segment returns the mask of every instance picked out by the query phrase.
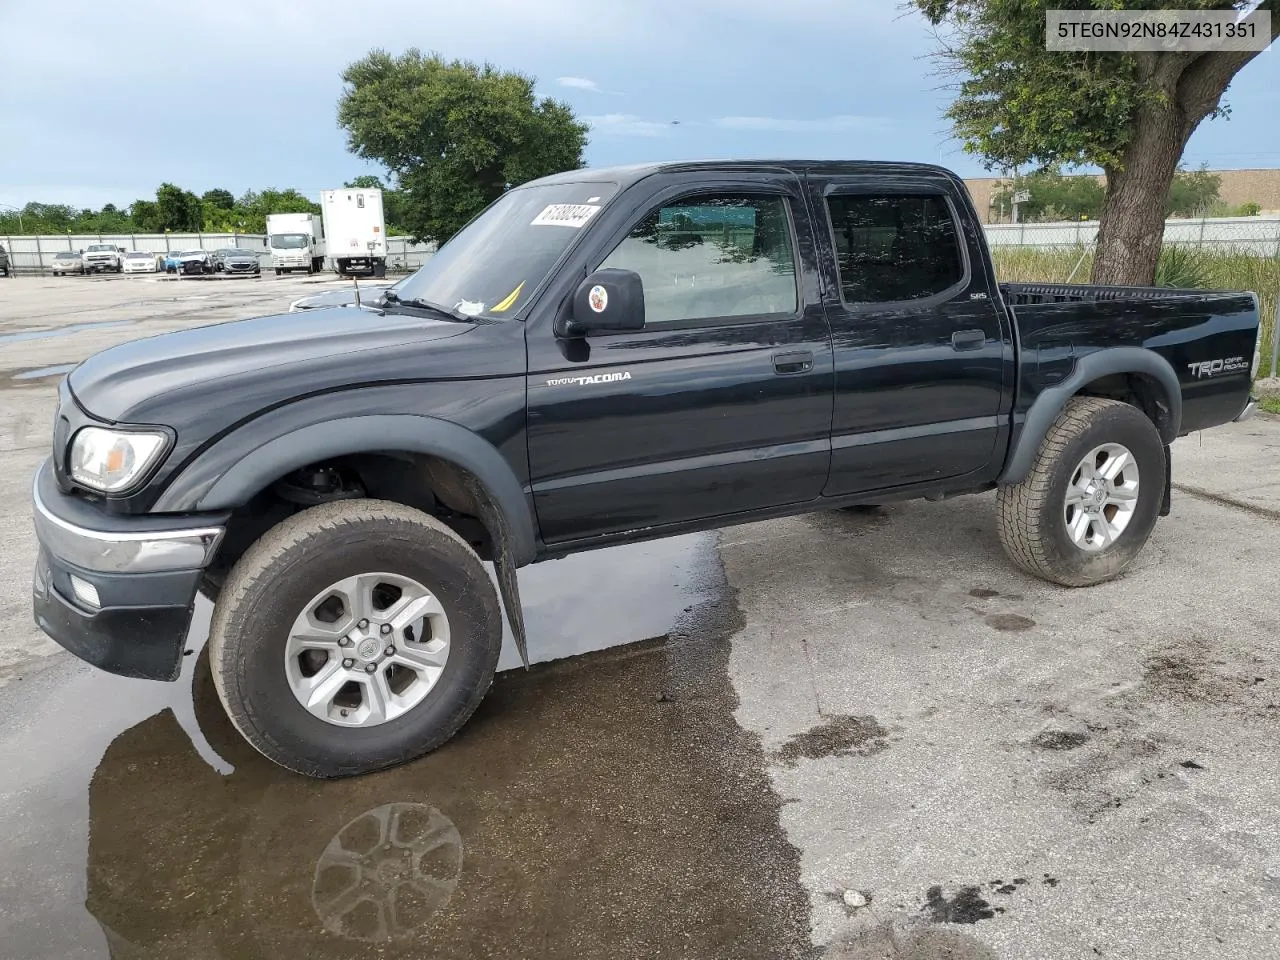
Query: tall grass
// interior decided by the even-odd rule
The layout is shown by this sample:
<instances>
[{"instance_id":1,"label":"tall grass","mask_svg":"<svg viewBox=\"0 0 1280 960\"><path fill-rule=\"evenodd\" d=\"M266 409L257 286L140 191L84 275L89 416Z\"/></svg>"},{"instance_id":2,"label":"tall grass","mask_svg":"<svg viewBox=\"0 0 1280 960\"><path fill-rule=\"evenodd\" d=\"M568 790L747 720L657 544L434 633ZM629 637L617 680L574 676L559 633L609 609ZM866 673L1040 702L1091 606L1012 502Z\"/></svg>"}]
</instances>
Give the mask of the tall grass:
<instances>
[{"instance_id":1,"label":"tall grass","mask_svg":"<svg viewBox=\"0 0 1280 960\"><path fill-rule=\"evenodd\" d=\"M1262 361L1259 376L1268 376L1277 300L1280 291L1280 257L1262 257L1229 249L1211 250L1181 246L1167 246L1162 252L1157 278L1158 285L1249 291L1257 293L1260 298L1262 334ZM992 248L997 277L1003 282L1066 282L1074 269L1073 282L1087 282L1092 268L1093 251L1084 247L1046 249L1027 247L996 247Z\"/></svg>"}]
</instances>

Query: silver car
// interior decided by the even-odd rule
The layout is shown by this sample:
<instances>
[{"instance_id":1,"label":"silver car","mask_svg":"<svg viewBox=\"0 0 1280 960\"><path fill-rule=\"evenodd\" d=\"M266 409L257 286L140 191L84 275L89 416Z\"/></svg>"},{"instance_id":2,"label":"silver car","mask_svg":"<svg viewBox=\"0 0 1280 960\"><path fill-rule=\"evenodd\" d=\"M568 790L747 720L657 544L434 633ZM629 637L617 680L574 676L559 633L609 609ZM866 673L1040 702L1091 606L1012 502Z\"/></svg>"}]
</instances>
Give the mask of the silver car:
<instances>
[{"instance_id":1,"label":"silver car","mask_svg":"<svg viewBox=\"0 0 1280 960\"><path fill-rule=\"evenodd\" d=\"M51 264L51 272L56 276L63 276L73 273L77 273L82 275L86 273L86 267L80 252L72 251L67 251L56 254Z\"/></svg>"}]
</instances>

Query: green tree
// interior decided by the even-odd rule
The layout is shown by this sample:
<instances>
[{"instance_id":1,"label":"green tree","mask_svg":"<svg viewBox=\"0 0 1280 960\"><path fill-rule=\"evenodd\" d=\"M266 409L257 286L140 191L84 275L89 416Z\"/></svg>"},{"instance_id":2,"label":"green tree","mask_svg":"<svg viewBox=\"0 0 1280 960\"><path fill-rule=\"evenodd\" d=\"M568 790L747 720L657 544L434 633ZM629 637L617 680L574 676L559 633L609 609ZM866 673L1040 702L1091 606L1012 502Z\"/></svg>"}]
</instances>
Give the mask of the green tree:
<instances>
[{"instance_id":1,"label":"green tree","mask_svg":"<svg viewBox=\"0 0 1280 960\"><path fill-rule=\"evenodd\" d=\"M140 232L161 232L163 229L161 225L159 210L155 201L138 199L130 207L130 218Z\"/></svg>"},{"instance_id":2,"label":"green tree","mask_svg":"<svg viewBox=\"0 0 1280 960\"><path fill-rule=\"evenodd\" d=\"M1165 206L1166 214L1170 216L1185 217L1194 217L1205 216L1220 198L1221 177L1209 172L1203 165L1199 170L1189 172L1179 169L1173 178Z\"/></svg>"},{"instance_id":3,"label":"green tree","mask_svg":"<svg viewBox=\"0 0 1280 960\"><path fill-rule=\"evenodd\" d=\"M1103 207L1105 192L1103 186L1095 177L1086 175L1064 176L1060 171L1049 169L1017 177L1005 183L994 193L997 209L1003 211L1011 210L1013 193L1026 190L1030 198L1019 205L1020 219L1030 221L1096 219Z\"/></svg>"},{"instance_id":4,"label":"green tree","mask_svg":"<svg viewBox=\"0 0 1280 960\"><path fill-rule=\"evenodd\" d=\"M343 74L345 88L339 102L338 121L347 134L349 147L357 156L382 163L395 178L402 195L398 212L403 227L416 239L443 242L510 186L557 172L581 167L587 129L563 102L535 98L533 78L461 60L450 61L412 49L397 58L379 49L347 67Z\"/></svg>"},{"instance_id":5,"label":"green tree","mask_svg":"<svg viewBox=\"0 0 1280 960\"><path fill-rule=\"evenodd\" d=\"M215 188L207 191L201 197L203 203L216 209L230 211L235 207L235 198L231 192L222 188Z\"/></svg>"},{"instance_id":6,"label":"green tree","mask_svg":"<svg viewBox=\"0 0 1280 960\"><path fill-rule=\"evenodd\" d=\"M911 0L935 26L945 27L940 55L945 70L959 76L956 98L946 113L967 150L982 157L988 168L1095 165L1106 171L1107 185L1093 270L1094 283L1147 284L1154 282L1162 235L1165 204L1187 140L1204 119L1228 112L1221 99L1233 77L1257 55L1257 51L1173 52L1047 52L1044 15L1048 8L1082 10L1121 7L1117 0ZM1148 0L1143 8L1234 9L1234 0ZM1259 6L1272 11L1272 37L1280 33L1280 17L1275 14L1277 0L1264 0Z\"/></svg>"},{"instance_id":7,"label":"green tree","mask_svg":"<svg viewBox=\"0 0 1280 960\"><path fill-rule=\"evenodd\" d=\"M158 225L158 230L170 230L176 232L196 232L202 229L203 211L199 198L192 193L166 182L156 190L156 205Z\"/></svg>"},{"instance_id":8,"label":"green tree","mask_svg":"<svg viewBox=\"0 0 1280 960\"><path fill-rule=\"evenodd\" d=\"M243 223L243 227L236 227L244 232L253 233L266 233L266 217L273 213L308 212L317 214L321 212L320 205L292 188L281 190L269 188L259 192L247 191L236 203L234 212L238 223Z\"/></svg>"}]
</instances>

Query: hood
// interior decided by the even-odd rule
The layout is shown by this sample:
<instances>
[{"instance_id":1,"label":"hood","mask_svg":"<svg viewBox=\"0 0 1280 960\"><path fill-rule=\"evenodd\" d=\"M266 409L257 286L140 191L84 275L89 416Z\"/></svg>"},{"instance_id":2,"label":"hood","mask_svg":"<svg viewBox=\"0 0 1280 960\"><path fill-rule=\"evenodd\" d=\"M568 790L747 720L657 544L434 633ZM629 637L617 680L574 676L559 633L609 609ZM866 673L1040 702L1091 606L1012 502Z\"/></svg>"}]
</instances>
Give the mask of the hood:
<instances>
[{"instance_id":1,"label":"hood","mask_svg":"<svg viewBox=\"0 0 1280 960\"><path fill-rule=\"evenodd\" d=\"M86 360L69 374L68 383L79 404L93 417L113 422L166 424L176 428L189 417L213 407L230 423L303 395L354 384L422 378L424 354L416 347L474 330L473 324L344 308L333 308L229 322L136 340L108 349Z\"/></svg>"},{"instance_id":2,"label":"hood","mask_svg":"<svg viewBox=\"0 0 1280 960\"><path fill-rule=\"evenodd\" d=\"M344 284L343 288L300 298L291 304L291 311L307 311L320 308L355 305L355 292L352 286ZM367 308L376 305L381 299L383 292L394 284L361 284L360 289L361 305Z\"/></svg>"}]
</instances>

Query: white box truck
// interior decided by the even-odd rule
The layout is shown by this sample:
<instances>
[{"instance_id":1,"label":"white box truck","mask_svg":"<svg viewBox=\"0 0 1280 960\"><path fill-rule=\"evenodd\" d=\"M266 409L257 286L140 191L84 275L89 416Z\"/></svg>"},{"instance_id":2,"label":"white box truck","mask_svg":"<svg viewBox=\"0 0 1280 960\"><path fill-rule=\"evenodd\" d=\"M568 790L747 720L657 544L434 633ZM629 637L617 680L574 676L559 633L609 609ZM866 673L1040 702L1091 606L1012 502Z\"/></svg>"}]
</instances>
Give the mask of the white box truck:
<instances>
[{"instance_id":1,"label":"white box truck","mask_svg":"<svg viewBox=\"0 0 1280 960\"><path fill-rule=\"evenodd\" d=\"M322 217L311 213L280 213L267 215L266 224L271 261L277 276L285 272L304 270L310 274L323 270L326 253L325 234Z\"/></svg>"},{"instance_id":2,"label":"white box truck","mask_svg":"<svg viewBox=\"0 0 1280 960\"><path fill-rule=\"evenodd\" d=\"M385 278L387 250L382 190L377 189L345 188L321 191L321 203L329 254L338 275L362 274Z\"/></svg>"}]
</instances>

